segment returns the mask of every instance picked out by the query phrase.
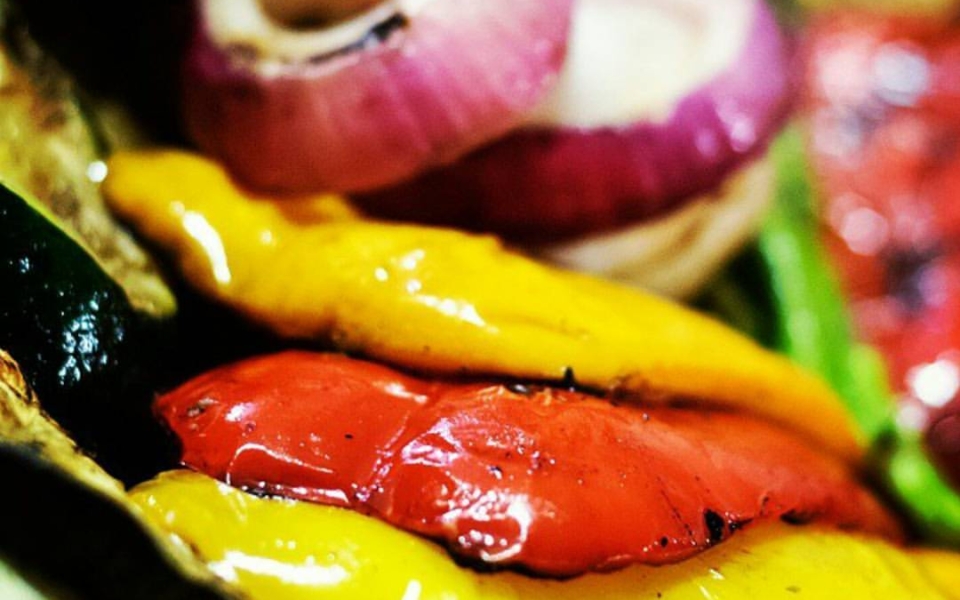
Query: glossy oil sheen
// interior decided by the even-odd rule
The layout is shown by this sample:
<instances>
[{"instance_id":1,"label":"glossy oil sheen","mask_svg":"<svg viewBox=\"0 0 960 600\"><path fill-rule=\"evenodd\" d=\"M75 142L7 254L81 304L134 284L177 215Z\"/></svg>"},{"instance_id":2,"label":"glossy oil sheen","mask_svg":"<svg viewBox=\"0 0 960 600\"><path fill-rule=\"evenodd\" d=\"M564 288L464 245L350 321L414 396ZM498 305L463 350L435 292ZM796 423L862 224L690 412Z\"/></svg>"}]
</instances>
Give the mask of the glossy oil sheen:
<instances>
[{"instance_id":1,"label":"glossy oil sheen","mask_svg":"<svg viewBox=\"0 0 960 600\"><path fill-rule=\"evenodd\" d=\"M75 388L87 379L116 366L114 349L123 344L131 311L121 290L80 246L24 201L6 188L0 188L0 245L3 249L0 276L5 291L0 298L0 318L3 324L0 345L12 352L23 365L31 382L44 397Z\"/></svg>"},{"instance_id":2,"label":"glossy oil sheen","mask_svg":"<svg viewBox=\"0 0 960 600\"><path fill-rule=\"evenodd\" d=\"M633 566L613 573L592 574L564 581L532 578L513 573L479 574L457 566L435 545L352 511L297 502L257 498L193 473L170 472L134 490L131 497L158 526L188 543L222 576L235 583L254 600L532 600L635 600L655 597L670 600L726 600L815 598L819 600L863 600L884 599L949 600L948 587L938 590L910 554L886 543L813 527L798 528L777 523L748 529L728 541L682 563L658 567ZM960 560L956 555L937 555L940 567L960 571Z\"/></svg>"},{"instance_id":3,"label":"glossy oil sheen","mask_svg":"<svg viewBox=\"0 0 960 600\"><path fill-rule=\"evenodd\" d=\"M42 400L44 409L71 431L83 448L98 452L98 459L122 479L148 476L156 471L147 466L160 444L160 432L149 420L148 402L152 395L151 355L160 351L154 324L136 314L123 290L79 244L29 202L0 185L0 346L19 362L27 380Z\"/></svg>"},{"instance_id":4,"label":"glossy oil sheen","mask_svg":"<svg viewBox=\"0 0 960 600\"><path fill-rule=\"evenodd\" d=\"M221 367L159 398L155 410L181 441L183 463L238 487L366 511L400 527L440 540L457 555L491 564L516 565L538 573L566 576L636 563L659 564L680 561L721 542L745 526L778 518L793 522L819 521L896 537L898 525L840 461L815 450L782 429L743 415L655 406L618 405L585 394L553 388L506 387L495 383L438 383L412 378L376 364L332 354L286 352Z\"/></svg>"},{"instance_id":5,"label":"glossy oil sheen","mask_svg":"<svg viewBox=\"0 0 960 600\"><path fill-rule=\"evenodd\" d=\"M859 434L838 397L819 380L712 320L642 292L543 266L504 249L495 239L448 230L386 224L332 216L322 208L332 200L324 196L280 199L251 195L234 186L220 166L197 156L173 151L114 155L105 188L114 209L147 238L166 249L195 287L284 336L326 341L407 368L436 373L493 375L561 381L568 372L582 385L667 400L677 397L754 413L790 427L841 456L856 460L863 452Z\"/></svg>"}]
</instances>

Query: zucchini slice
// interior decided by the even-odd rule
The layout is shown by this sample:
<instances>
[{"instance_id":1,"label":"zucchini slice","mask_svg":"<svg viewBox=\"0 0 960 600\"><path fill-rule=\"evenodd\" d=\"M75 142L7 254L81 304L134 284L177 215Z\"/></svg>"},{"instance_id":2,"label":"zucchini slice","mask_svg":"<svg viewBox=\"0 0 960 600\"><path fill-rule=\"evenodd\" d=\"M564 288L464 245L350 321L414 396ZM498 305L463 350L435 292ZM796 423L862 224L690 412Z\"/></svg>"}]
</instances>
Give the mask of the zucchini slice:
<instances>
[{"instance_id":1,"label":"zucchini slice","mask_svg":"<svg viewBox=\"0 0 960 600\"><path fill-rule=\"evenodd\" d=\"M121 285L135 309L155 317L167 317L175 313L176 303L172 293L162 279L154 261L111 216L99 191L99 182L105 174L105 165L100 159L101 144L78 100L77 92L71 79L48 54L42 51L29 35L17 11L0 0L0 181L24 190L37 199L62 221L62 226L90 249L107 273Z\"/></svg>"},{"instance_id":2,"label":"zucchini slice","mask_svg":"<svg viewBox=\"0 0 960 600\"><path fill-rule=\"evenodd\" d=\"M154 473L164 447L161 430L150 419L149 404L164 361L160 360L174 337L176 302L151 258L111 216L97 184L105 164L99 160L100 143L79 102L72 80L31 38L15 4L0 0L0 187L0 234L0 291L0 346L9 349L21 364L29 383L44 397L45 408L74 434L84 448L98 453L102 462L127 482Z\"/></svg>"},{"instance_id":3,"label":"zucchini slice","mask_svg":"<svg viewBox=\"0 0 960 600\"><path fill-rule=\"evenodd\" d=\"M0 288L6 292L0 294L0 346L11 352L21 365L27 380L44 400L44 408L73 433L84 448L98 453L103 463L127 481L151 474L163 460L156 454L165 448L163 433L151 418L149 405L153 395L157 364L162 364L163 332L157 321L136 312L117 283L103 271L94 258L53 220L43 208L0 184Z\"/></svg>"}]
</instances>

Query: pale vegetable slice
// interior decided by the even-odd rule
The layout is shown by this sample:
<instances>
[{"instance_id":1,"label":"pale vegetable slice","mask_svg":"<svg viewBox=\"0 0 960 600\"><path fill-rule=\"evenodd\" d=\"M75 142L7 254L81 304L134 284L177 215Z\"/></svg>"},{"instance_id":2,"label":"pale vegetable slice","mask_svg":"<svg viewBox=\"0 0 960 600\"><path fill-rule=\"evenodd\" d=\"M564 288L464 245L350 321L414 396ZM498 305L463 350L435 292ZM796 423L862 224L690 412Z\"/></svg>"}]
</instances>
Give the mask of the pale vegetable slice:
<instances>
[{"instance_id":1,"label":"pale vegetable slice","mask_svg":"<svg viewBox=\"0 0 960 600\"><path fill-rule=\"evenodd\" d=\"M83 453L58 425L43 412L37 399L29 388L18 366L6 351L0 349L0 442L29 447L45 460L70 473L72 477L89 489L115 500L123 498L123 485L111 477L89 457Z\"/></svg>"},{"instance_id":2,"label":"pale vegetable slice","mask_svg":"<svg viewBox=\"0 0 960 600\"><path fill-rule=\"evenodd\" d=\"M887 543L814 527L794 527L781 524L746 529L739 536L682 563L658 567L633 566L613 573L588 575L563 581L531 578L516 573L480 574L458 566L437 546L373 519L345 509L251 496L193 472L170 472L133 490L132 497L158 525L189 545L220 575L246 592L252 600L349 599L491 600L560 599L633 600L652 597L673 600L720 598L731 600L761 598L766 599L871 600L877 598L946 599L909 554Z\"/></svg>"},{"instance_id":3,"label":"pale vegetable slice","mask_svg":"<svg viewBox=\"0 0 960 600\"><path fill-rule=\"evenodd\" d=\"M25 576L10 565L5 563L0 556L0 595L6 600L72 600L75 596L57 591L43 589L35 582L29 580L29 575Z\"/></svg>"},{"instance_id":4,"label":"pale vegetable slice","mask_svg":"<svg viewBox=\"0 0 960 600\"><path fill-rule=\"evenodd\" d=\"M772 202L774 178L772 164L762 158L733 176L717 191L690 199L684 206L665 215L609 232L595 234L535 249L536 254L559 265L599 275L675 298L688 298L698 292L732 255L741 249L755 233Z\"/></svg>"},{"instance_id":5,"label":"pale vegetable slice","mask_svg":"<svg viewBox=\"0 0 960 600\"><path fill-rule=\"evenodd\" d=\"M654 296L584 276L550 268L508 251L495 238L471 236L457 231L316 217L310 207L330 200L302 198L293 203L249 196L236 187L221 167L196 155L172 152L118 154L112 159L105 187L114 209L153 242L166 248L189 280L202 291L284 336L333 341L337 346L415 370L460 375L494 375L527 379L574 380L579 384L654 401L690 400L755 413L787 426L846 458L857 459L862 451L860 436L838 397L822 381L717 322Z\"/></svg>"}]
</instances>

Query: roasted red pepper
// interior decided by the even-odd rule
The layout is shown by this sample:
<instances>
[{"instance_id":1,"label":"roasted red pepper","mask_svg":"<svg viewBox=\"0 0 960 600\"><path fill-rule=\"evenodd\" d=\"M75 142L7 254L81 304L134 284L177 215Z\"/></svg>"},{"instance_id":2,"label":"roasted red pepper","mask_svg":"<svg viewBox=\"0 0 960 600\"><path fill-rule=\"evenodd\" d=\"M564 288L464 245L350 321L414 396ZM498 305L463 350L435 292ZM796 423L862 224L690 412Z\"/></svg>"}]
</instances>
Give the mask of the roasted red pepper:
<instances>
[{"instance_id":1,"label":"roasted red pepper","mask_svg":"<svg viewBox=\"0 0 960 600\"><path fill-rule=\"evenodd\" d=\"M184 463L241 488L359 509L406 529L442 540L454 553L492 563L516 565L539 573L563 576L635 563L658 564L682 560L724 539L751 522L778 518L790 522L815 520L896 537L897 525L840 461L780 428L748 415L629 403L620 405L570 390L489 383L429 382L404 375L385 367L332 354L288 352L219 368L159 399L156 410L182 442Z\"/></svg>"},{"instance_id":2,"label":"roasted red pepper","mask_svg":"<svg viewBox=\"0 0 960 600\"><path fill-rule=\"evenodd\" d=\"M828 243L845 282L861 334L882 350L891 368L892 386L900 396L899 424L926 437L927 448L955 489L960 489L960 246L956 242L960 229L960 81L960 29L942 22L847 15L822 21L807 34L808 103L811 125L811 147L824 198Z\"/></svg>"}]
</instances>

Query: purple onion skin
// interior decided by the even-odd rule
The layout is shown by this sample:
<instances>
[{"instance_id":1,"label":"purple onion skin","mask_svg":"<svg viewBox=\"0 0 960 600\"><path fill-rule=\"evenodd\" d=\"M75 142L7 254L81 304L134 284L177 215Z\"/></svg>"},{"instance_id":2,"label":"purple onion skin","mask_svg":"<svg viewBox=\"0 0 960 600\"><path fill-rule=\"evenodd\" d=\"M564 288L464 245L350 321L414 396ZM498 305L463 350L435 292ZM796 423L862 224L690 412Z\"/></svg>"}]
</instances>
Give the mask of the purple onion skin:
<instances>
[{"instance_id":1,"label":"purple onion skin","mask_svg":"<svg viewBox=\"0 0 960 600\"><path fill-rule=\"evenodd\" d=\"M525 243L551 242L612 229L675 209L687 199L715 189L740 165L762 154L790 111L792 84L788 66L792 52L769 7L757 0L754 22L743 50L729 68L681 100L668 120L605 128L521 129L451 165L395 188L365 195L358 200L365 210L377 216L496 232L509 239Z\"/></svg>"},{"instance_id":2,"label":"purple onion skin","mask_svg":"<svg viewBox=\"0 0 960 600\"><path fill-rule=\"evenodd\" d=\"M543 98L553 84L565 57L572 0L438 0L380 44L311 63L289 65L280 76L267 78L254 72L240 54L215 46L197 4L197 27L184 64L184 119L189 134L202 150L222 160L239 180L255 188L278 192L357 191L391 184L438 164L450 162L515 127L522 117Z\"/></svg>"}]
</instances>

